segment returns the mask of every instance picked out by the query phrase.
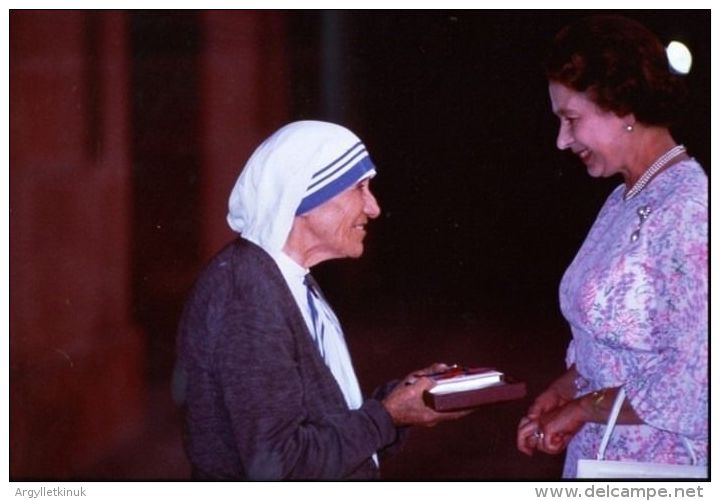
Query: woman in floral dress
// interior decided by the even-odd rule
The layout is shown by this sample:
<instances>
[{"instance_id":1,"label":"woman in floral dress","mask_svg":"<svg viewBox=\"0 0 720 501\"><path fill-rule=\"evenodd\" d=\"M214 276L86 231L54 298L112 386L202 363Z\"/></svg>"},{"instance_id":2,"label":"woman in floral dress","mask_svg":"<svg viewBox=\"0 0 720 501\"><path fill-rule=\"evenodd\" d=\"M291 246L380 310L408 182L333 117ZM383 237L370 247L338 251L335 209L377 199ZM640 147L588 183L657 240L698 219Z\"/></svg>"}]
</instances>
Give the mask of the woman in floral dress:
<instances>
[{"instance_id":1,"label":"woman in floral dress","mask_svg":"<svg viewBox=\"0 0 720 501\"><path fill-rule=\"evenodd\" d=\"M612 192L560 284L560 305L574 335L567 351L567 371L538 396L518 426L518 450L530 455L536 450L554 455L567 450L563 477L575 478L578 459L595 458L618 388L624 387L626 398L606 452L605 459L676 464L708 464L708 183L703 169L672 136L669 128L681 110L682 78L671 73L662 43L651 33L633 20L612 16L594 16L564 28L557 36L546 66L553 112L560 118L557 148L577 154L592 177L622 176L625 181Z\"/></svg>"}]
</instances>

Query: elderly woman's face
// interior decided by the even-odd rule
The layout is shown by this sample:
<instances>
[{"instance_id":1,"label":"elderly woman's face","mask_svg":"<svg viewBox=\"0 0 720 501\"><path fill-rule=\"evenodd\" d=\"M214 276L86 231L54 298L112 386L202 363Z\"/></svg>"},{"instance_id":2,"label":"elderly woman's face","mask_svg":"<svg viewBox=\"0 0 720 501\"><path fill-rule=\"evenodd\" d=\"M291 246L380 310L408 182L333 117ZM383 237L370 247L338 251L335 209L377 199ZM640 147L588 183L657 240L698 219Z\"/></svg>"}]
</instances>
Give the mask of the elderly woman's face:
<instances>
[{"instance_id":1,"label":"elderly woman's face","mask_svg":"<svg viewBox=\"0 0 720 501\"><path fill-rule=\"evenodd\" d=\"M586 166L590 175L594 177L608 177L623 171L629 143L628 122L631 117L620 117L597 106L586 93L577 91L557 82L550 82L549 91L553 111L560 120L560 127L557 138L557 147L562 150L569 149L581 159Z\"/></svg>"},{"instance_id":2,"label":"elderly woman's face","mask_svg":"<svg viewBox=\"0 0 720 501\"><path fill-rule=\"evenodd\" d=\"M366 234L366 226L369 220L376 218L380 215L380 207L369 187L370 180L366 179L349 188L301 217L305 218L305 227L317 252L326 257L322 260L337 258L352 257L360 257L364 250L363 241Z\"/></svg>"}]
</instances>

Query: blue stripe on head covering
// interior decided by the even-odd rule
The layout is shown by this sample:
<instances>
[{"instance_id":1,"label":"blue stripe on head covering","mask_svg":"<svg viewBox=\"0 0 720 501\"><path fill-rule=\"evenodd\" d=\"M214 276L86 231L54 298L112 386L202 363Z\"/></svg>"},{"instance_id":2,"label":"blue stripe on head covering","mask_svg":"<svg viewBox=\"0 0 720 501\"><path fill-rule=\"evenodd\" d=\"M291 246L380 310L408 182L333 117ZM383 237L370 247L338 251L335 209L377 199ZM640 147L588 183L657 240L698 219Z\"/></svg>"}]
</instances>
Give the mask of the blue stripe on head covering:
<instances>
[{"instance_id":1,"label":"blue stripe on head covering","mask_svg":"<svg viewBox=\"0 0 720 501\"><path fill-rule=\"evenodd\" d=\"M367 151L362 143L358 143L347 151L340 157L327 166L315 173L312 177L311 182L307 190L308 195L317 190L326 182L343 171L352 168L357 159L367 154Z\"/></svg>"},{"instance_id":2,"label":"blue stripe on head covering","mask_svg":"<svg viewBox=\"0 0 720 501\"><path fill-rule=\"evenodd\" d=\"M368 173L375 170L375 167L369 156L367 156L365 148L358 150L356 145L331 164L316 173L308 190L310 190L325 181L334 174L350 165L347 171L313 192L306 195L300 204L296 212L296 216L302 215L334 197L354 184ZM331 167L338 164L342 159L347 159L338 169L332 169L331 173L327 170ZM366 155L359 161L352 166L352 163L361 153ZM321 179L316 180L315 177L326 173Z\"/></svg>"}]
</instances>

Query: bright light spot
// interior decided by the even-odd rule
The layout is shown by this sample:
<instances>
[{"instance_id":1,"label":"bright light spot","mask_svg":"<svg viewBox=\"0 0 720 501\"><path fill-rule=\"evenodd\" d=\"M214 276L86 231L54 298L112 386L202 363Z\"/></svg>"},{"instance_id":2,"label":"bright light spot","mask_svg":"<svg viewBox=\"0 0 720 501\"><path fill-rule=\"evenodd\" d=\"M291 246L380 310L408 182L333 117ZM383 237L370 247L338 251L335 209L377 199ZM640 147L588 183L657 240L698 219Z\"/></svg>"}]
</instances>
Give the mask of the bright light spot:
<instances>
[{"instance_id":1,"label":"bright light spot","mask_svg":"<svg viewBox=\"0 0 720 501\"><path fill-rule=\"evenodd\" d=\"M674 71L681 74L688 74L692 65L692 56L688 48L680 42L676 41L672 41L667 47L666 51L671 68Z\"/></svg>"}]
</instances>

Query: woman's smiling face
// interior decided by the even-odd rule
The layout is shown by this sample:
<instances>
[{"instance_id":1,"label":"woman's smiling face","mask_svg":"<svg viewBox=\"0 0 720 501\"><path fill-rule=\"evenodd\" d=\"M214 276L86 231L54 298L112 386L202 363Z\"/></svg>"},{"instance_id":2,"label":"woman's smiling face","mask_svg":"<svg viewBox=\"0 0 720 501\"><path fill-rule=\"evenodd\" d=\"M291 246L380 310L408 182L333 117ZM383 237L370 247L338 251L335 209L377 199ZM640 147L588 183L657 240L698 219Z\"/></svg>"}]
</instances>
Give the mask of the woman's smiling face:
<instances>
[{"instance_id":1,"label":"woman's smiling face","mask_svg":"<svg viewBox=\"0 0 720 501\"><path fill-rule=\"evenodd\" d=\"M361 256L364 250L363 241L366 234L366 227L369 220L377 218L380 214L380 206L369 188L370 179L364 179L311 211L298 218L303 220L308 242L315 253L322 255L324 259L330 259L350 257L356 258Z\"/></svg>"},{"instance_id":2,"label":"woman's smiling face","mask_svg":"<svg viewBox=\"0 0 720 501\"><path fill-rule=\"evenodd\" d=\"M629 145L629 136L627 126L633 122L632 117L619 117L615 113L603 110L590 98L587 92L579 92L552 80L549 84L549 92L553 111L560 120L560 126L557 138L557 147L561 150L569 149L581 159L592 177L608 177L626 171L626 152Z\"/></svg>"}]
</instances>

